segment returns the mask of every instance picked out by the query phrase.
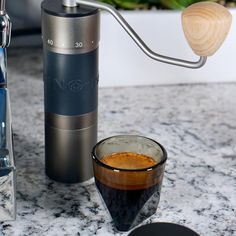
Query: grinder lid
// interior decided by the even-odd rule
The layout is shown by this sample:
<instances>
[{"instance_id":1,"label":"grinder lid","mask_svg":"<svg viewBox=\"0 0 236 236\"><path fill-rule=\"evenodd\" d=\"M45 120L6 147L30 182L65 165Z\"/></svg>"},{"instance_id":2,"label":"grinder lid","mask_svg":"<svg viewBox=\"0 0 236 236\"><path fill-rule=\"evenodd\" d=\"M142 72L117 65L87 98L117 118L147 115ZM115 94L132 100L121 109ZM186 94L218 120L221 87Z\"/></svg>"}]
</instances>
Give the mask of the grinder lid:
<instances>
[{"instance_id":1,"label":"grinder lid","mask_svg":"<svg viewBox=\"0 0 236 236\"><path fill-rule=\"evenodd\" d=\"M131 232L128 236L147 236L145 235L152 236L201 236L192 230L184 226L176 224L160 222L161 223L154 223L145 225L137 228Z\"/></svg>"},{"instance_id":2,"label":"grinder lid","mask_svg":"<svg viewBox=\"0 0 236 236\"><path fill-rule=\"evenodd\" d=\"M63 0L44 0L41 5L41 8L46 12L49 14L62 17L82 17L92 15L97 13L98 9L84 6L68 7L63 6L62 1Z\"/></svg>"}]
</instances>

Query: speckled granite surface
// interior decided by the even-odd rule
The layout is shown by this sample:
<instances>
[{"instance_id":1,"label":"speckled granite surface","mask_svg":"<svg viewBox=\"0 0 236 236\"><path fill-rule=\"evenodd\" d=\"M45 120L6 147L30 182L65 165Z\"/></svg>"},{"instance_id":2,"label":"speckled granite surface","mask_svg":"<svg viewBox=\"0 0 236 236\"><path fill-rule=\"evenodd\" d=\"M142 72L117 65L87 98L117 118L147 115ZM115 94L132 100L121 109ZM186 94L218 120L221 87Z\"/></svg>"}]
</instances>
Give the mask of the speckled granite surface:
<instances>
[{"instance_id":1,"label":"speckled granite surface","mask_svg":"<svg viewBox=\"0 0 236 236\"><path fill-rule=\"evenodd\" d=\"M156 139L166 147L169 155L163 185L161 199L157 213L143 223L165 221L179 223L194 229L202 236L230 236L236 235L236 84L209 84L203 85L162 86L138 88L112 88L100 89L99 106L99 139L116 134L140 134ZM43 92L41 50L36 49L31 51L11 51L9 58L9 85L11 93L17 174L17 220L13 222L5 222L0 224L0 235L87 235L128 235L115 232L109 217L103 206L93 182L82 185L77 184L71 185L59 184L45 177L44 167Z\"/></svg>"}]
</instances>

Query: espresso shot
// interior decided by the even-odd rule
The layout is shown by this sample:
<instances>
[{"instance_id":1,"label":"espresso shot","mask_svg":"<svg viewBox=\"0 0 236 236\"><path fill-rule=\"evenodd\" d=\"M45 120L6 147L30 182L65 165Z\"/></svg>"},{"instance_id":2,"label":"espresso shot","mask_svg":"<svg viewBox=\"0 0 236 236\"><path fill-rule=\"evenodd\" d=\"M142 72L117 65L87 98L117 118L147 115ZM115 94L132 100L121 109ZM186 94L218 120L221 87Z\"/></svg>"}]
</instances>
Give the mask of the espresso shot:
<instances>
[{"instance_id":1,"label":"espresso shot","mask_svg":"<svg viewBox=\"0 0 236 236\"><path fill-rule=\"evenodd\" d=\"M161 186L165 167L166 155L164 148L154 141L145 137L135 136L117 136L102 141L96 145L93 151L93 164L95 180L96 185L107 208L113 220L115 227L120 231L127 231L137 225L156 212L160 197Z\"/></svg>"}]
</instances>

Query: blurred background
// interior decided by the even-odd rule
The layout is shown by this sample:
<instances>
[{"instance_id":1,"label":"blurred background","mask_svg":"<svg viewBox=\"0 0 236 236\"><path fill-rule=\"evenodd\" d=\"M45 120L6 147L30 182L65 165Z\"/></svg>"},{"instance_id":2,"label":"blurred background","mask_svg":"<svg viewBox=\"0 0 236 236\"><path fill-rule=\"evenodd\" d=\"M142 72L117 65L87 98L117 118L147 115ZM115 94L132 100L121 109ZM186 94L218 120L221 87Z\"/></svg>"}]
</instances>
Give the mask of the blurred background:
<instances>
[{"instance_id":1,"label":"blurred background","mask_svg":"<svg viewBox=\"0 0 236 236\"><path fill-rule=\"evenodd\" d=\"M24 36L40 35L40 10L41 0L7 0L6 3L6 7L9 14L13 23L13 41L12 46L34 45L40 43L40 41L33 38L30 40L20 40L19 37ZM199 2L199 0L102 0L102 2L108 3L115 6L117 9L126 10L145 10L162 9L181 10L190 5L196 2ZM230 7L234 7L236 4L236 0L207 0L210 1L217 2L225 6Z\"/></svg>"},{"instance_id":2,"label":"blurred background","mask_svg":"<svg viewBox=\"0 0 236 236\"><path fill-rule=\"evenodd\" d=\"M236 52L235 41L236 29L234 21L229 35L224 44L214 57L209 58L208 62L205 67L194 71L164 64L154 61L147 57L135 44L110 14L102 11L101 18L100 63L100 86L126 86L158 84L201 83L218 82L236 82L234 64ZM102 1L113 5L120 10L123 16L151 49L161 54L188 60L198 60L187 43L182 30L181 21L181 11L186 7L194 3L199 2L199 0L102 0ZM37 57L38 64L38 68L42 70L41 45L40 10L41 0L8 0L6 7L13 23L12 41L9 52L11 57L11 50L17 49L18 54L30 57L32 56ZM236 0L211 0L229 8L234 17L236 14ZM13 56L9 62L10 67L15 65L11 64L14 60ZM37 50L31 48L37 46Z\"/></svg>"}]
</instances>

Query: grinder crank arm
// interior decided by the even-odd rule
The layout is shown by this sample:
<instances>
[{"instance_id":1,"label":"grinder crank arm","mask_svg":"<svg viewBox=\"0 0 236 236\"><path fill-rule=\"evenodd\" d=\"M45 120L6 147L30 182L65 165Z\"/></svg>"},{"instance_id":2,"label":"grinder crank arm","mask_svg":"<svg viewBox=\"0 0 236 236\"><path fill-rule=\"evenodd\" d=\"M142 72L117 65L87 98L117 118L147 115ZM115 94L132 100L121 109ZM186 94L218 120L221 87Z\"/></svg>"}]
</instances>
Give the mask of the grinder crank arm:
<instances>
[{"instance_id":1,"label":"grinder crank arm","mask_svg":"<svg viewBox=\"0 0 236 236\"><path fill-rule=\"evenodd\" d=\"M207 57L213 55L220 47L224 41L230 29L232 20L232 16L230 12L224 7L216 3L212 2L202 2L194 4L184 10L182 14L182 24L185 35L190 46L197 55L200 56L199 60L195 62L189 61L184 60L161 55L151 50L144 42L116 9L112 6L108 4L103 3L90 0L64 0L63 3L65 6L72 7L76 6L76 4L98 8L106 11L113 15L114 17L130 36L144 53L151 58L158 61L165 63L188 68L196 69L202 67L206 63Z\"/></svg>"}]
</instances>

